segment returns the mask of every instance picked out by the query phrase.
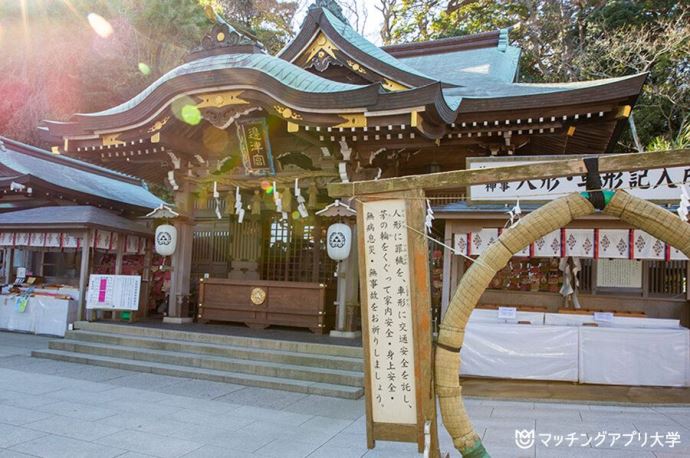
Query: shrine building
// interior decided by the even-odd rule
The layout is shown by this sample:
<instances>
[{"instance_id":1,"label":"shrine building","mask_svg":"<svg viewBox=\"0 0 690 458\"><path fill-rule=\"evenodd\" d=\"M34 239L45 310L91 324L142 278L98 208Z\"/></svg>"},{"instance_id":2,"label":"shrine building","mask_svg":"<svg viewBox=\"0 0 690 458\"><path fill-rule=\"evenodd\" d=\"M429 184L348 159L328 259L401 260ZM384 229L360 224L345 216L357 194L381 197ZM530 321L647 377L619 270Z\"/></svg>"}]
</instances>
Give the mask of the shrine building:
<instances>
[{"instance_id":1,"label":"shrine building","mask_svg":"<svg viewBox=\"0 0 690 458\"><path fill-rule=\"evenodd\" d=\"M57 154L92 163L169 188L173 192L178 244L170 262L173 266L168 319L241 322L260 329L272 325L305 326L316 332L357 330L358 303L356 263L335 278L337 264L326 255L326 230L335 221L354 222L348 202L334 202L325 191L329 183L369 180L538 160L542 157L606 154L612 151L642 89L646 74L571 83L532 84L519 82L520 49L511 43L508 29L431 41L378 47L359 34L330 2L312 4L296 36L276 55L268 54L261 43L216 16L209 31L181 64L124 103L96 113L79 113L64 121L43 121L39 128L43 140ZM576 222L542 246L531 247L495 282L482 300L485 305L536 306L556 310L561 304L562 273L552 264L565 255L582 257L581 302L586 309L614 307L677 319L686 300L683 282L670 284L667 279L685 275L687 262L664 246L658 255L654 241L602 216ZM436 214L434 233L448 248L432 243L432 298L439 315L468 263L505 225L518 197L525 213L562 190L578 190L579 180L514 183L428 196ZM624 240L623 254L611 257L642 262L623 266L640 279L618 286L614 273L623 264L596 261L604 257L602 235L609 237L608 251ZM199 300L197 290L206 282L206 300ZM639 234L646 245L632 253ZM337 325L335 301L344 307ZM263 298L252 295L256 288L264 292Z\"/></svg>"}]
</instances>

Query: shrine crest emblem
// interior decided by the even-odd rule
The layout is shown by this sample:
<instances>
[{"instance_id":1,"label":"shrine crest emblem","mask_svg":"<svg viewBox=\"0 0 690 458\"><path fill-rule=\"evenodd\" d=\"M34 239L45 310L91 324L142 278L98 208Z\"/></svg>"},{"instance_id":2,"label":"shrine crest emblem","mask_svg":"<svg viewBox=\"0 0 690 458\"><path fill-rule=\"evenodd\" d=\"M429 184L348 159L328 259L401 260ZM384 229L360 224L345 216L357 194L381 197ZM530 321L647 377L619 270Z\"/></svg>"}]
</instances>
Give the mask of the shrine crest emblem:
<instances>
[{"instance_id":1,"label":"shrine crest emblem","mask_svg":"<svg viewBox=\"0 0 690 458\"><path fill-rule=\"evenodd\" d=\"M329 240L328 241L329 245L334 248L342 248L345 246L346 242L346 235L341 232L333 232L330 236Z\"/></svg>"},{"instance_id":2,"label":"shrine crest emblem","mask_svg":"<svg viewBox=\"0 0 690 458\"><path fill-rule=\"evenodd\" d=\"M265 290L259 287L258 287L251 289L250 298L251 302L255 305L260 305L264 303L267 295Z\"/></svg>"}]
</instances>

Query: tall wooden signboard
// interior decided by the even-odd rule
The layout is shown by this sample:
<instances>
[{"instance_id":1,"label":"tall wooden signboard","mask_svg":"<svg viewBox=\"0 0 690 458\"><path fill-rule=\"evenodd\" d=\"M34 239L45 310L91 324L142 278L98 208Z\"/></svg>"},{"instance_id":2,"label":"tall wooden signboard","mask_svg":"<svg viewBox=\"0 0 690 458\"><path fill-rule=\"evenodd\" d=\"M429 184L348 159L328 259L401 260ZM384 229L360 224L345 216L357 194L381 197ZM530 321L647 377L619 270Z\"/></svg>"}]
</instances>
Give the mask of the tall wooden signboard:
<instances>
[{"instance_id":1,"label":"tall wooden signboard","mask_svg":"<svg viewBox=\"0 0 690 458\"><path fill-rule=\"evenodd\" d=\"M436 417L432 372L432 344L428 257L428 243L424 235L425 204L423 191L408 191L403 193L360 196L357 207L358 233L362 315L363 342L365 359L365 391L368 447L373 449L376 440L416 442L421 453L424 449L424 428L426 421L431 423L431 456L438 456Z\"/></svg>"}]
</instances>

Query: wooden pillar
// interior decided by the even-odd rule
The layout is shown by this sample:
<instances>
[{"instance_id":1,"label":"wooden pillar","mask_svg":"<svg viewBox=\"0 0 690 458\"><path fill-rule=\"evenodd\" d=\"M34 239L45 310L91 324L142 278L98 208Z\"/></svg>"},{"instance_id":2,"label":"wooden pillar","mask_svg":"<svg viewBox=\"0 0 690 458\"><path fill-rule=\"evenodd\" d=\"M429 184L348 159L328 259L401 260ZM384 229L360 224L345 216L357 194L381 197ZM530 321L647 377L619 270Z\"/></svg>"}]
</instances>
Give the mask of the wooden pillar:
<instances>
[{"instance_id":1,"label":"wooden pillar","mask_svg":"<svg viewBox=\"0 0 690 458\"><path fill-rule=\"evenodd\" d=\"M359 258L358 243L353 243L348 261L348 269L349 273L346 274L345 283L345 303L346 307L355 307L359 305L359 276L357 273ZM351 225L353 241L357 241L357 228L356 223ZM350 331L357 332L354 328Z\"/></svg>"},{"instance_id":2,"label":"wooden pillar","mask_svg":"<svg viewBox=\"0 0 690 458\"><path fill-rule=\"evenodd\" d=\"M319 283L321 266L320 258L321 252L320 245L321 247L321 241L322 223L320 217L314 215L313 240L312 265L312 282Z\"/></svg>"},{"instance_id":3,"label":"wooden pillar","mask_svg":"<svg viewBox=\"0 0 690 458\"><path fill-rule=\"evenodd\" d=\"M125 246L124 248L124 234L118 234L118 244L116 250L116 255L115 268L114 275L121 275L122 273L123 262Z\"/></svg>"},{"instance_id":4,"label":"wooden pillar","mask_svg":"<svg viewBox=\"0 0 690 458\"><path fill-rule=\"evenodd\" d=\"M190 288L193 229L193 222L185 218L193 214L193 197L191 191L191 183L185 180L180 189L175 195L176 210L183 216L177 219L173 223L177 230L177 246L174 254L170 257L171 275L168 308L168 315L163 322L175 323L192 322L192 318L182 317L181 301L189 295Z\"/></svg>"},{"instance_id":5,"label":"wooden pillar","mask_svg":"<svg viewBox=\"0 0 690 458\"><path fill-rule=\"evenodd\" d=\"M142 295L140 303L141 305L140 316L147 317L148 315L149 299L151 291L151 271L153 255L153 247L151 241L147 240L145 243L144 264L142 275Z\"/></svg>"},{"instance_id":6,"label":"wooden pillar","mask_svg":"<svg viewBox=\"0 0 690 458\"><path fill-rule=\"evenodd\" d=\"M347 312L349 307L355 307L359 305L359 288L358 259L357 226L349 222L352 232L352 244L350 254L348 258L338 263L337 278L337 313L336 330L331 331L331 335L338 337L355 338L360 336L361 332L353 328L347 328Z\"/></svg>"},{"instance_id":7,"label":"wooden pillar","mask_svg":"<svg viewBox=\"0 0 690 458\"><path fill-rule=\"evenodd\" d=\"M451 282L451 269L454 253L448 248L444 246L443 257L442 293L441 314L441 319L445 314L450 300ZM453 246L453 228L454 224L450 221L446 220L444 235L444 243L449 246Z\"/></svg>"},{"instance_id":8,"label":"wooden pillar","mask_svg":"<svg viewBox=\"0 0 690 458\"><path fill-rule=\"evenodd\" d=\"M123 260L124 256L125 246L125 240L124 234L118 234L118 241L116 249L116 257L114 269L114 275L122 275ZM112 319L115 320L119 318L119 311L113 310L111 313ZM132 317L133 313L130 313L130 317Z\"/></svg>"},{"instance_id":9,"label":"wooden pillar","mask_svg":"<svg viewBox=\"0 0 690 458\"><path fill-rule=\"evenodd\" d=\"M14 250L13 248L5 248L4 253L4 283L9 284L11 283L13 266Z\"/></svg>"},{"instance_id":10,"label":"wooden pillar","mask_svg":"<svg viewBox=\"0 0 690 458\"><path fill-rule=\"evenodd\" d=\"M169 297L168 318L167 322L179 323L192 320L182 316L181 302L185 296L189 296L191 277L191 265L192 249L193 227L188 221L183 220L179 220L174 222L177 232L177 246L175 252L171 257L171 269L172 267Z\"/></svg>"},{"instance_id":11,"label":"wooden pillar","mask_svg":"<svg viewBox=\"0 0 690 458\"><path fill-rule=\"evenodd\" d=\"M81 249L81 260L80 271L79 290L78 313L78 321L83 320L85 316L86 296L86 291L88 286L90 271L90 246L92 238L90 229L83 233L83 237Z\"/></svg>"}]
</instances>

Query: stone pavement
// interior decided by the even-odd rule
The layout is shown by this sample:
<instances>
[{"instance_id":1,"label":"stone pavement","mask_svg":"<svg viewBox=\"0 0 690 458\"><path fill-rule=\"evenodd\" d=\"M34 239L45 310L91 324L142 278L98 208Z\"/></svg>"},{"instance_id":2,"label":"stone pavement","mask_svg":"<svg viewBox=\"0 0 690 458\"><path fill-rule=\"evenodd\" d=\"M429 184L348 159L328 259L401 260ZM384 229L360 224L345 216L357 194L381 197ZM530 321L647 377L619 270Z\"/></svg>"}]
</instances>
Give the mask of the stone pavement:
<instances>
[{"instance_id":1,"label":"stone pavement","mask_svg":"<svg viewBox=\"0 0 690 458\"><path fill-rule=\"evenodd\" d=\"M163 376L29 358L31 349L46 348L49 338L0 332L0 458L36 456L66 458L91 457L286 457L418 457L414 445L379 442L374 450L366 450L363 400L354 401ZM667 407L527 402L469 399L466 404L475 425L492 457L690 457L690 407ZM530 432L534 431L535 444L524 451L515 444L515 428L526 430L525 442L530 443ZM446 432L440 428L442 449L458 457Z\"/></svg>"}]
</instances>

